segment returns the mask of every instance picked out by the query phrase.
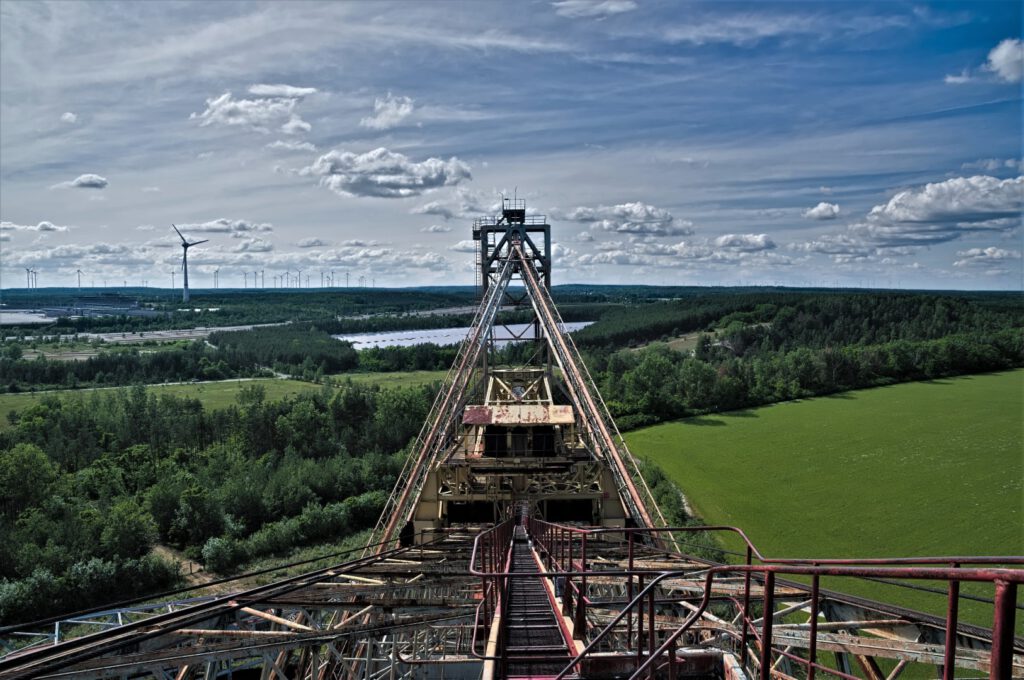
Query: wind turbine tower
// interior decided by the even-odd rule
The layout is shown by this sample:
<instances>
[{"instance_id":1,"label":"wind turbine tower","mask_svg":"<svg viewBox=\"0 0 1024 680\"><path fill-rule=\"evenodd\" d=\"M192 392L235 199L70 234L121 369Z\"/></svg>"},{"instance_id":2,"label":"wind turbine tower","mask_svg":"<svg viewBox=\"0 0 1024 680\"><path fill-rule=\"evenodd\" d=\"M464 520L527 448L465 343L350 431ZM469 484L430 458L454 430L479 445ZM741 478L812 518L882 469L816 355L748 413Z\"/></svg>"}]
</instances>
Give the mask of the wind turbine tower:
<instances>
[{"instance_id":1,"label":"wind turbine tower","mask_svg":"<svg viewBox=\"0 0 1024 680\"><path fill-rule=\"evenodd\" d=\"M191 242L189 243L173 223L172 226L181 239L183 251L182 267L183 275L183 289L182 302L189 302L188 272L187 265L187 256L188 248L208 241L209 239Z\"/></svg>"},{"instance_id":2,"label":"wind turbine tower","mask_svg":"<svg viewBox=\"0 0 1024 680\"><path fill-rule=\"evenodd\" d=\"M76 272L77 275L78 289L79 294L81 291L81 277L84 272L81 271L83 270L77 269Z\"/></svg>"}]
</instances>

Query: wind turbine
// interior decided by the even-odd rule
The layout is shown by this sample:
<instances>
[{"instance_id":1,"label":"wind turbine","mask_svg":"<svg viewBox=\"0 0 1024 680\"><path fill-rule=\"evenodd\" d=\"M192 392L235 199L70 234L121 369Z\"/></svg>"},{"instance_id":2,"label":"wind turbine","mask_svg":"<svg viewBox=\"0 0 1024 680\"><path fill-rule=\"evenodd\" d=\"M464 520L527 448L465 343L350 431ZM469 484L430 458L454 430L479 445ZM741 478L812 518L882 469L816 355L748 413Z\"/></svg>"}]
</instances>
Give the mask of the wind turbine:
<instances>
[{"instance_id":1,"label":"wind turbine","mask_svg":"<svg viewBox=\"0 0 1024 680\"><path fill-rule=\"evenodd\" d=\"M77 269L76 273L77 275L78 284L78 288L79 294L81 291L81 277L84 272L81 271L83 270Z\"/></svg>"},{"instance_id":2,"label":"wind turbine","mask_svg":"<svg viewBox=\"0 0 1024 680\"><path fill-rule=\"evenodd\" d=\"M214 285L215 289L219 288L219 268L218 268L213 271L214 277Z\"/></svg>"},{"instance_id":3,"label":"wind turbine","mask_svg":"<svg viewBox=\"0 0 1024 680\"><path fill-rule=\"evenodd\" d=\"M31 268L25 268L26 274L26 288L32 288L32 274L33 272Z\"/></svg>"},{"instance_id":4,"label":"wind turbine","mask_svg":"<svg viewBox=\"0 0 1024 680\"><path fill-rule=\"evenodd\" d=\"M172 280L172 290L176 287L175 284L175 270L171 270L170 272Z\"/></svg>"},{"instance_id":5,"label":"wind turbine","mask_svg":"<svg viewBox=\"0 0 1024 680\"><path fill-rule=\"evenodd\" d=\"M189 243L173 223L172 226L181 239L183 251L182 267L183 275L183 291L182 302L189 302L188 272L187 265L187 254L188 248L208 241L208 239Z\"/></svg>"}]
</instances>

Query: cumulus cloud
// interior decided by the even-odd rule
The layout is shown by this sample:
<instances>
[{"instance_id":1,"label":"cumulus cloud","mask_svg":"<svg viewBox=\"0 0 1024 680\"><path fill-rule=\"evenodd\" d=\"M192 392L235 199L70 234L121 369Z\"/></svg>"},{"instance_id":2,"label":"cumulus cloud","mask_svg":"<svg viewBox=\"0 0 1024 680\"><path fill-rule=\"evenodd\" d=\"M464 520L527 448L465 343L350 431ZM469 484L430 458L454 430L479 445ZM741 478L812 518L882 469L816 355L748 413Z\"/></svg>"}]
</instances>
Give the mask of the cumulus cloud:
<instances>
[{"instance_id":1,"label":"cumulus cloud","mask_svg":"<svg viewBox=\"0 0 1024 680\"><path fill-rule=\"evenodd\" d=\"M952 85L958 85L967 83L972 81L972 77L968 69L964 69L958 74L947 74L944 78L944 83Z\"/></svg>"},{"instance_id":2,"label":"cumulus cloud","mask_svg":"<svg viewBox=\"0 0 1024 680\"><path fill-rule=\"evenodd\" d=\"M280 150L296 152L299 151L306 151L313 152L318 149L315 145L307 141L281 140L277 140L274 142L266 145L266 148L273 150Z\"/></svg>"},{"instance_id":3,"label":"cumulus cloud","mask_svg":"<svg viewBox=\"0 0 1024 680\"><path fill-rule=\"evenodd\" d=\"M1024 170L1024 160L1012 158L1005 159L991 158L986 159L980 159L976 161L963 163L961 168L965 170L980 170L988 172L997 172L1001 170L1008 170L1017 171Z\"/></svg>"},{"instance_id":4,"label":"cumulus cloud","mask_svg":"<svg viewBox=\"0 0 1024 680\"><path fill-rule=\"evenodd\" d=\"M452 219L456 215L453 211L439 201L433 201L426 204L414 208L409 211L413 214L421 214L438 216L448 220Z\"/></svg>"},{"instance_id":5,"label":"cumulus cloud","mask_svg":"<svg viewBox=\"0 0 1024 680\"><path fill-rule=\"evenodd\" d=\"M420 231L426 233L447 233L451 231L451 227L444 225L439 225L435 224L427 227L421 228Z\"/></svg>"},{"instance_id":6,"label":"cumulus cloud","mask_svg":"<svg viewBox=\"0 0 1024 680\"><path fill-rule=\"evenodd\" d=\"M298 115L292 114L288 121L281 126L281 131L287 134L295 135L305 133L311 131L311 125L302 119Z\"/></svg>"},{"instance_id":7,"label":"cumulus cloud","mask_svg":"<svg viewBox=\"0 0 1024 680\"><path fill-rule=\"evenodd\" d=\"M884 204L874 206L868 215L866 223L853 226L856 230L880 245L927 245L954 240L966 232L981 231L1007 231L1019 226L1021 212L1024 207L1024 177L1002 180L989 176L980 175L971 177L959 177L936 183L930 183L921 188L901 191Z\"/></svg>"},{"instance_id":8,"label":"cumulus cloud","mask_svg":"<svg viewBox=\"0 0 1024 680\"><path fill-rule=\"evenodd\" d=\"M374 112L372 116L361 119L360 125L367 128L378 130L387 130L398 126L414 112L414 102L411 98L404 96L395 96L388 92L385 98L376 98L374 104Z\"/></svg>"},{"instance_id":9,"label":"cumulus cloud","mask_svg":"<svg viewBox=\"0 0 1024 680\"><path fill-rule=\"evenodd\" d=\"M557 0L551 4L558 15L569 18L602 18L631 11L636 9L638 4L633 0Z\"/></svg>"},{"instance_id":10,"label":"cumulus cloud","mask_svg":"<svg viewBox=\"0 0 1024 680\"><path fill-rule=\"evenodd\" d=\"M321 247L328 246L329 243L318 238L304 238L297 242L297 246L301 248L306 248Z\"/></svg>"},{"instance_id":11,"label":"cumulus cloud","mask_svg":"<svg viewBox=\"0 0 1024 680\"><path fill-rule=\"evenodd\" d=\"M21 231L44 232L65 232L69 230L69 227L56 225L48 221L42 221L34 225L22 225L7 221L2 221L0 224L0 231Z\"/></svg>"},{"instance_id":12,"label":"cumulus cloud","mask_svg":"<svg viewBox=\"0 0 1024 680\"><path fill-rule=\"evenodd\" d=\"M256 237L257 238L246 238L243 240L232 249L232 252L239 253L249 252L260 253L269 252L273 250L273 245L264 239Z\"/></svg>"},{"instance_id":13,"label":"cumulus cloud","mask_svg":"<svg viewBox=\"0 0 1024 680\"><path fill-rule=\"evenodd\" d=\"M567 219L574 221L593 224L594 228L610 232L661 237L693 234L692 222L678 219L666 210L639 202L632 202L611 206L577 207L567 215Z\"/></svg>"},{"instance_id":14,"label":"cumulus cloud","mask_svg":"<svg viewBox=\"0 0 1024 680\"><path fill-rule=\"evenodd\" d=\"M248 88L248 93L259 96L290 98L299 98L314 94L318 91L316 88L308 87L299 87L283 84L255 84Z\"/></svg>"},{"instance_id":15,"label":"cumulus cloud","mask_svg":"<svg viewBox=\"0 0 1024 680\"><path fill-rule=\"evenodd\" d=\"M805 211L803 215L806 219L822 220L832 220L838 217L840 210L838 204L823 202L819 202L816 206Z\"/></svg>"},{"instance_id":16,"label":"cumulus cloud","mask_svg":"<svg viewBox=\"0 0 1024 680\"><path fill-rule=\"evenodd\" d=\"M105 177L90 173L86 173L79 176L73 180L59 183L50 188L73 188L96 189L103 189L107 187L109 183Z\"/></svg>"},{"instance_id":17,"label":"cumulus cloud","mask_svg":"<svg viewBox=\"0 0 1024 680\"><path fill-rule=\"evenodd\" d=\"M724 248L741 251L750 252L775 249L776 245L767 234L728 234L717 237L714 241L715 246L719 248Z\"/></svg>"},{"instance_id":18,"label":"cumulus cloud","mask_svg":"<svg viewBox=\"0 0 1024 680\"><path fill-rule=\"evenodd\" d=\"M453 186L471 179L470 167L455 157L446 160L431 157L421 162L413 162L405 156L382 147L362 154L333 150L321 156L311 165L302 169L299 174L319 177L320 184L341 195L369 197L398 198L417 196L431 190L445 186Z\"/></svg>"},{"instance_id":19,"label":"cumulus cloud","mask_svg":"<svg viewBox=\"0 0 1024 680\"><path fill-rule=\"evenodd\" d=\"M802 243L792 244L790 248L798 252L823 254L828 256L835 262L841 264L868 259L876 256L878 249L865 243L860 239L850 234L826 234L814 240Z\"/></svg>"},{"instance_id":20,"label":"cumulus cloud","mask_svg":"<svg viewBox=\"0 0 1024 680\"><path fill-rule=\"evenodd\" d=\"M232 220L224 218L220 218L206 222L178 224L178 229L183 232L219 233L236 234L244 234L256 232L269 232L273 230L273 226L268 223L261 223L244 220Z\"/></svg>"},{"instance_id":21,"label":"cumulus cloud","mask_svg":"<svg viewBox=\"0 0 1024 680\"><path fill-rule=\"evenodd\" d=\"M989 267L995 265L1001 265L1012 260L1020 260L1022 256L1021 251L1005 249L994 247L974 248L963 251L958 251L956 254L959 259L954 262L955 267Z\"/></svg>"},{"instance_id":22,"label":"cumulus cloud","mask_svg":"<svg viewBox=\"0 0 1024 680\"><path fill-rule=\"evenodd\" d=\"M449 247L449 250L457 252L473 253L479 249L479 244L472 240L462 240L457 243Z\"/></svg>"},{"instance_id":23,"label":"cumulus cloud","mask_svg":"<svg viewBox=\"0 0 1024 680\"><path fill-rule=\"evenodd\" d=\"M980 67L980 71L994 74L998 80L1009 83L1020 83L1024 74L1024 42L1018 38L1009 38L1002 41L990 51L986 62ZM965 68L958 74L945 75L944 82L953 85L965 84L980 79L971 69Z\"/></svg>"},{"instance_id":24,"label":"cumulus cloud","mask_svg":"<svg viewBox=\"0 0 1024 680\"><path fill-rule=\"evenodd\" d=\"M1021 82L1024 71L1024 42L1018 38L1010 38L1004 40L991 50L984 68L989 71L995 73L999 79L1011 83Z\"/></svg>"},{"instance_id":25,"label":"cumulus cloud","mask_svg":"<svg viewBox=\"0 0 1024 680\"><path fill-rule=\"evenodd\" d=\"M189 120L198 120L201 128L212 125L241 126L263 133L269 133L271 127L280 125L280 129L287 134L296 134L309 131L312 127L295 113L296 106L300 100L300 96L274 96L249 99L234 99L230 90L218 97L206 100L206 109L201 113L192 112ZM265 85L252 87L267 92L277 92L290 86ZM297 90L310 90L314 88L293 88Z\"/></svg>"},{"instance_id":26,"label":"cumulus cloud","mask_svg":"<svg viewBox=\"0 0 1024 680\"><path fill-rule=\"evenodd\" d=\"M60 116L60 120L65 123L70 124L74 124L78 121L78 116L72 112L65 112Z\"/></svg>"}]
</instances>

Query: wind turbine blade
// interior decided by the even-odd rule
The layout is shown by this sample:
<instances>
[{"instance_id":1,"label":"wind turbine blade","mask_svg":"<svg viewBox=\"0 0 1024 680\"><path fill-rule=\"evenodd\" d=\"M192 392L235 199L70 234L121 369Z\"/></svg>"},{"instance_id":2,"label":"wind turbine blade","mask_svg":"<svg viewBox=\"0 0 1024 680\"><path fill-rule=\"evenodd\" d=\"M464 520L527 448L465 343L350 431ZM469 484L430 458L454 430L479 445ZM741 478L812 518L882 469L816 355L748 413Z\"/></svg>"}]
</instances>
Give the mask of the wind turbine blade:
<instances>
[{"instance_id":1,"label":"wind turbine blade","mask_svg":"<svg viewBox=\"0 0 1024 680\"><path fill-rule=\"evenodd\" d=\"M209 239L204 239L206 240L202 240L194 242L188 243L189 247L204 243L209 241Z\"/></svg>"},{"instance_id":2,"label":"wind turbine blade","mask_svg":"<svg viewBox=\"0 0 1024 680\"><path fill-rule=\"evenodd\" d=\"M186 243L186 239L184 237L174 224L172 222L172 227L177 233L181 239L183 243Z\"/></svg>"}]
</instances>

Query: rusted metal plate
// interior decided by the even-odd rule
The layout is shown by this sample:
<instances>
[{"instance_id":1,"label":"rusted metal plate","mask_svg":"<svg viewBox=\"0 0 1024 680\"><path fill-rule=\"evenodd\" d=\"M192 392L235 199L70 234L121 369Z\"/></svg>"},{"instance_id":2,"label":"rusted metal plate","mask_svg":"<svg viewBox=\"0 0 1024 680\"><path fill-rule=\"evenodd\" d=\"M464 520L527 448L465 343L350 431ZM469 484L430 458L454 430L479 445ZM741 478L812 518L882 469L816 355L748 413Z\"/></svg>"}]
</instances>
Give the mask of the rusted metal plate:
<instances>
[{"instance_id":1,"label":"rusted metal plate","mask_svg":"<svg viewBox=\"0 0 1024 680\"><path fill-rule=\"evenodd\" d=\"M463 424L472 425L488 425L492 424L513 425L568 425L574 422L572 407L567 405L525 405L518 404L495 406L478 405L466 406L463 417Z\"/></svg>"}]
</instances>

